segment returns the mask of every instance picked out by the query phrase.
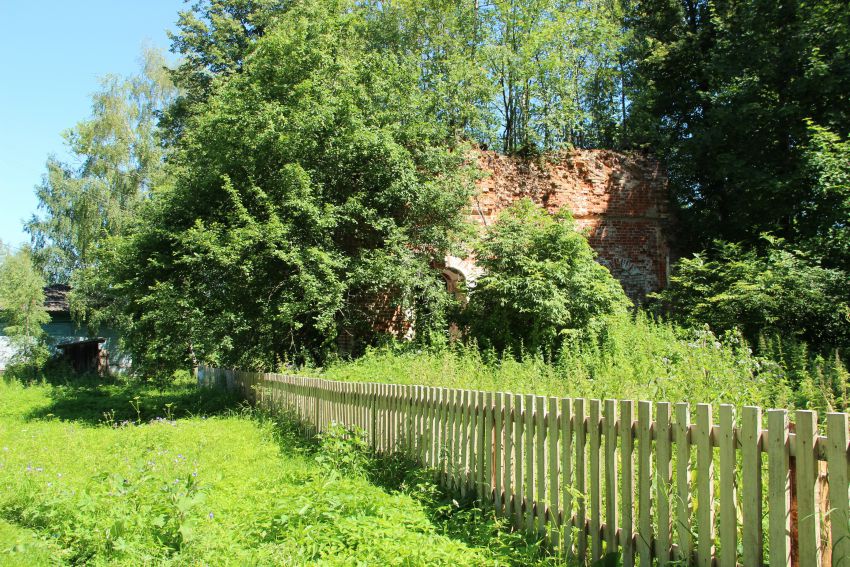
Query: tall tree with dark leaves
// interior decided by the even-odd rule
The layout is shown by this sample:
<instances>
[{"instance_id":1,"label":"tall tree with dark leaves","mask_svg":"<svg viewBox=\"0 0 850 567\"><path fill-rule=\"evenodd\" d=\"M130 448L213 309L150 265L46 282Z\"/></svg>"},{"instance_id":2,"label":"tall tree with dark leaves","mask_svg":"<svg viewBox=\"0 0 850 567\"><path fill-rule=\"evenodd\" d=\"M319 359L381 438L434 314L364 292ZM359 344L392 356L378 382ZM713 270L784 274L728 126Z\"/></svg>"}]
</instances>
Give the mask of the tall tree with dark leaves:
<instances>
[{"instance_id":1,"label":"tall tree with dark leaves","mask_svg":"<svg viewBox=\"0 0 850 567\"><path fill-rule=\"evenodd\" d=\"M292 0L191 0L184 0L190 5L179 13L176 32L169 32L172 52L181 56L181 63L172 73L172 79L182 92L180 97L168 109L162 122L167 138L173 142L181 135L186 122L196 106L207 100L214 90L216 77L225 77L241 71L245 58L256 40L264 35L277 16L281 14L292 4Z\"/></svg>"},{"instance_id":2,"label":"tall tree with dark leaves","mask_svg":"<svg viewBox=\"0 0 850 567\"><path fill-rule=\"evenodd\" d=\"M659 153L669 168L672 187L681 206L684 247L706 247L714 238L752 242L768 231L793 242L804 238L802 217L817 193L810 177L807 153L812 135L808 121L844 137L850 129L850 66L848 32L850 12L842 0L780 2L695 0L638 0L630 5L626 19L632 33L631 56L635 63L629 95L632 102L629 120L630 143Z\"/></svg>"}]
</instances>

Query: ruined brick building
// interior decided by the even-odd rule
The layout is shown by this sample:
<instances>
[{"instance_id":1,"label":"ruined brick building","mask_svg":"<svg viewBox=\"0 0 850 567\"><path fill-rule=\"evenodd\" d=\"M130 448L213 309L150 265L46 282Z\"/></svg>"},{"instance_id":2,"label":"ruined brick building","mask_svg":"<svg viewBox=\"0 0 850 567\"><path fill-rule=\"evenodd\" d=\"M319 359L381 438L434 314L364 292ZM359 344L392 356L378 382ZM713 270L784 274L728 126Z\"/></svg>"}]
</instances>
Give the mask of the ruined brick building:
<instances>
[{"instance_id":1,"label":"ruined brick building","mask_svg":"<svg viewBox=\"0 0 850 567\"><path fill-rule=\"evenodd\" d=\"M656 161L640 153L623 153L607 150L571 150L548 155L545 160L531 161L478 150L474 156L484 174L477 184L477 190L466 213L470 221L484 227L494 223L502 210L517 200L527 197L552 212L566 208L573 215L579 228L586 234L599 262L607 267L633 301L640 302L650 293L666 286L670 261L669 237L671 220L666 176ZM372 330L401 337L412 337L411 319L389 294L372 296L368 302ZM440 265L448 291L459 293L463 281L471 288L482 271L473 258L446 257ZM338 343L342 352L352 352L358 332L347 329L342 331Z\"/></svg>"},{"instance_id":2,"label":"ruined brick building","mask_svg":"<svg viewBox=\"0 0 850 567\"><path fill-rule=\"evenodd\" d=\"M478 193L473 199L468 215L471 221L485 226L494 223L500 212L514 201L527 196L553 213L564 208L571 212L581 230L585 232L593 249L598 253L598 261L607 267L620 282L631 299L641 301L648 293L659 290L666 285L670 260L669 232L670 220L667 179L656 161L641 154L628 154L605 150L572 150L553 154L538 162L503 156L491 151L477 151L477 159L486 176L478 182ZM446 259L444 273L449 289L453 289L459 279L473 282L481 272L471 258L462 259L451 257Z\"/></svg>"}]
</instances>

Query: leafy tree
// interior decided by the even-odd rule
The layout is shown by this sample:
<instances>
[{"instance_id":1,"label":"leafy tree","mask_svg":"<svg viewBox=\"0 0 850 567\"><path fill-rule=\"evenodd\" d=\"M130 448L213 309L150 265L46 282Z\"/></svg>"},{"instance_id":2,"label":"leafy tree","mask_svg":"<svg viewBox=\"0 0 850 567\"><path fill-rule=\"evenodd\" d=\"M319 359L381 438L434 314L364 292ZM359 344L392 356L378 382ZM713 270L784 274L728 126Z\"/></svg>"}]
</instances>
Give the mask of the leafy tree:
<instances>
[{"instance_id":1,"label":"leafy tree","mask_svg":"<svg viewBox=\"0 0 850 567\"><path fill-rule=\"evenodd\" d=\"M806 153L806 158L812 178L812 193L798 225L798 231L804 244L811 250L815 250L822 254L826 264L850 274L850 138L842 139L830 130L811 124L810 129L811 138Z\"/></svg>"},{"instance_id":2,"label":"leafy tree","mask_svg":"<svg viewBox=\"0 0 850 567\"><path fill-rule=\"evenodd\" d=\"M591 334L606 315L625 311L630 304L620 285L605 268L593 260L595 255L584 236L579 233L571 216L565 211L553 217L526 198L505 210L495 224L489 227L476 249L477 261L486 272L469 292L469 303L464 315L471 334L483 346L489 346L501 351L509 349L515 353L526 351L556 351L569 335Z\"/></svg>"},{"instance_id":3,"label":"leafy tree","mask_svg":"<svg viewBox=\"0 0 850 567\"><path fill-rule=\"evenodd\" d=\"M162 181L162 170L165 151L158 136L156 126L158 112L173 101L176 91L170 81L162 55L155 51L145 51L143 75L127 78L108 76L102 80L102 89L92 97L92 117L62 134L77 166L49 157L43 183L36 189L41 215L34 215L25 226L32 238L34 258L46 273L50 281L67 283L74 271L90 267L94 261L94 249L106 236L124 234L131 224L138 205L154 186Z\"/></svg>"},{"instance_id":4,"label":"leafy tree","mask_svg":"<svg viewBox=\"0 0 850 567\"><path fill-rule=\"evenodd\" d=\"M795 243L802 242L798 229L812 201L821 198L809 180L806 153L811 135L808 119L842 137L850 132L850 109L845 96L850 90L850 12L842 0L773 2L754 0L735 2L676 0L641 0L631 3L625 17L630 33L629 134L631 143L651 149L666 161L674 193L681 206L684 248L698 249L709 246L713 239L753 243L766 231Z\"/></svg>"},{"instance_id":5,"label":"leafy tree","mask_svg":"<svg viewBox=\"0 0 850 567\"><path fill-rule=\"evenodd\" d=\"M188 123L170 162L172 181L158 189L144 208L135 233L114 239L102 253L100 269L89 271L93 284L84 290L95 316L110 316L121 322L135 362L157 374L198 359L240 367L271 367L283 360L322 359L335 349L338 333L355 328L375 332L369 303L382 299L421 325L432 308L437 275L428 262L442 255L460 221L471 190L463 170L464 149L445 146L445 129L431 121L428 102L418 89L419 67L408 57L369 49L370 36L362 10L347 3L314 2L299 2L256 42L238 72L227 76Z\"/></svg>"},{"instance_id":6,"label":"leafy tree","mask_svg":"<svg viewBox=\"0 0 850 567\"><path fill-rule=\"evenodd\" d=\"M289 0L196 0L188 9L180 11L175 32L169 32L172 52L180 55L182 62L171 72L171 78L182 92L163 114L163 134L172 144L181 136L187 121L194 111L199 111L215 89L215 77L224 78L241 71L245 58L253 47L254 42L263 36L278 14L282 13L293 1Z\"/></svg>"},{"instance_id":7,"label":"leafy tree","mask_svg":"<svg viewBox=\"0 0 850 567\"><path fill-rule=\"evenodd\" d=\"M803 253L786 246L781 240L765 237L761 252L740 245L717 241L713 249L681 260L671 278L669 287L658 295L662 303L675 319L692 326L707 324L717 332L740 327L751 344L758 344L759 333L776 334L787 339L806 342L819 350L837 346L846 348L850 343L850 294L847 289L845 273L836 270L823 268L814 260Z\"/></svg>"},{"instance_id":8,"label":"leafy tree","mask_svg":"<svg viewBox=\"0 0 850 567\"><path fill-rule=\"evenodd\" d=\"M524 153L570 145L589 147L597 145L613 146L617 140L617 121L620 116L621 69L618 57L623 46L620 21L612 3L601 1L578 2L551 0L498 0L482 11L482 20L488 35L482 57L498 94L493 103L500 120L503 152L508 153Z\"/></svg>"},{"instance_id":9,"label":"leafy tree","mask_svg":"<svg viewBox=\"0 0 850 567\"><path fill-rule=\"evenodd\" d=\"M587 147L617 144L624 112L623 83L624 63L622 17L619 3L605 0L575 1L549 0L498 0L494 2L459 2L439 0L383 2L371 1L345 3L362 18L367 51L389 52L418 66L420 94L431 107L432 119L453 135L463 135L478 143L497 146L507 153L533 152L571 145ZM252 46L292 10L300 10L303 2L288 0L203 0L181 14L177 32L172 37L172 49L185 58L173 77L186 94L170 109L166 122L172 138L178 138L187 119L218 87L217 79L241 73Z\"/></svg>"},{"instance_id":10,"label":"leafy tree","mask_svg":"<svg viewBox=\"0 0 850 567\"><path fill-rule=\"evenodd\" d=\"M29 251L25 248L13 253L0 242L0 317L4 325L3 332L9 339L15 352L11 362L13 366L31 375L33 370L42 366L49 355L44 339L43 325L51 320L45 308L44 279L34 267Z\"/></svg>"}]
</instances>

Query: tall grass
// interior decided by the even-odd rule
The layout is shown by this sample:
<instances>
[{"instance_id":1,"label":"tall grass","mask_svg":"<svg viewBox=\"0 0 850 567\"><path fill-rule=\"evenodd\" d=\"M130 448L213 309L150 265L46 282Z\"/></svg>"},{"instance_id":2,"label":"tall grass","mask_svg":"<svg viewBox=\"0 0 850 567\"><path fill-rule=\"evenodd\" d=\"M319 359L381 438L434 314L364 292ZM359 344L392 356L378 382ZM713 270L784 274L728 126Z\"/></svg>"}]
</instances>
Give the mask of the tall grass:
<instances>
[{"instance_id":1,"label":"tall grass","mask_svg":"<svg viewBox=\"0 0 850 567\"><path fill-rule=\"evenodd\" d=\"M458 342L446 347L423 348L408 344L395 344L369 351L359 359L337 363L313 372L335 380L388 382L554 395L568 397L643 399L680 402L791 407L807 403L798 393L801 381L793 377L782 364L756 355L738 333L717 336L707 329L689 330L670 324L657 322L644 314L609 318L600 334L592 339L578 337L566 343L563 351L551 361L539 355L499 356Z\"/></svg>"}]
</instances>

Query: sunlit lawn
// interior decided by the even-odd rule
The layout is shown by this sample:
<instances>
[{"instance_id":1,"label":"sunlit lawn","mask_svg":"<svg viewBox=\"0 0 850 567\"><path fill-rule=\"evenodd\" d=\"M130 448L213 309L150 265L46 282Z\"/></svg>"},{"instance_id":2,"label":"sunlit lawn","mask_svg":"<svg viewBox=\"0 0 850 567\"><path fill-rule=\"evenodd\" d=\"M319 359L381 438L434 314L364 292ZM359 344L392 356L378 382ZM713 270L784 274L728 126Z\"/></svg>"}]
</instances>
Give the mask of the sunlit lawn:
<instances>
[{"instance_id":1,"label":"sunlit lawn","mask_svg":"<svg viewBox=\"0 0 850 567\"><path fill-rule=\"evenodd\" d=\"M173 386L163 393L152 388L124 384L26 385L0 380L0 564L192 564L338 564L342 565L491 564L499 561L489 552L439 534L423 506L406 495L388 492L362 479L327 473L292 435L283 434L272 423L248 412L230 411L235 402L212 392L200 392L190 382Z\"/></svg>"}]
</instances>

